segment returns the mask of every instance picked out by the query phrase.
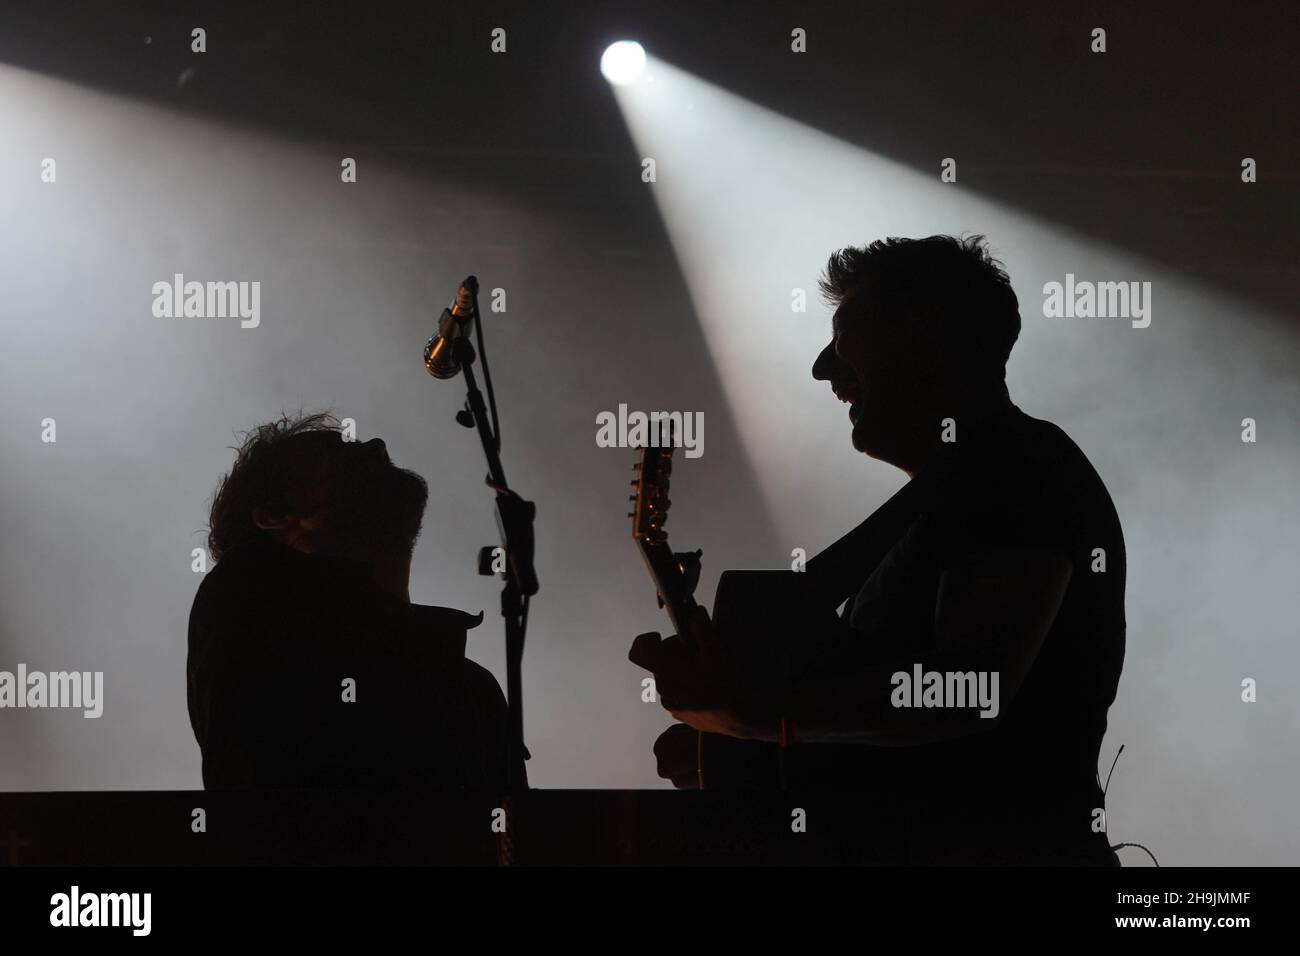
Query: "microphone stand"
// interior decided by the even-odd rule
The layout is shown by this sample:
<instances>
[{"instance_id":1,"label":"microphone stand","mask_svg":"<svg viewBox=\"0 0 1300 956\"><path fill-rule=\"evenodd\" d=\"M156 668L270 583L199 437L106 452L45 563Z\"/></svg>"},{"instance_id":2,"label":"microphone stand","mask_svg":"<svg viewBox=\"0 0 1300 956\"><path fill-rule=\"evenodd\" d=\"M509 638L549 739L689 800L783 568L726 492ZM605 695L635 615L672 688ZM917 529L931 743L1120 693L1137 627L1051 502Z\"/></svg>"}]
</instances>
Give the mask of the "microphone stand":
<instances>
[{"instance_id":1,"label":"microphone stand","mask_svg":"<svg viewBox=\"0 0 1300 956\"><path fill-rule=\"evenodd\" d=\"M486 483L497 491L496 513L501 542L506 558L500 611L505 620L507 688L509 723L507 786L511 792L528 787L524 762L530 756L524 743L521 676L529 600L539 589L533 561L535 504L525 500L509 489L501 462L497 437L490 430L488 413L473 370L477 354L465 335L458 335L452 342L452 354L461 367L467 387L467 406L474 422L467 421L462 412L456 420L467 427L476 426L489 468ZM495 549L484 546L479 553L479 573L492 576ZM474 318L479 320L476 282L473 291ZM482 344L481 319L478 334Z\"/></svg>"}]
</instances>

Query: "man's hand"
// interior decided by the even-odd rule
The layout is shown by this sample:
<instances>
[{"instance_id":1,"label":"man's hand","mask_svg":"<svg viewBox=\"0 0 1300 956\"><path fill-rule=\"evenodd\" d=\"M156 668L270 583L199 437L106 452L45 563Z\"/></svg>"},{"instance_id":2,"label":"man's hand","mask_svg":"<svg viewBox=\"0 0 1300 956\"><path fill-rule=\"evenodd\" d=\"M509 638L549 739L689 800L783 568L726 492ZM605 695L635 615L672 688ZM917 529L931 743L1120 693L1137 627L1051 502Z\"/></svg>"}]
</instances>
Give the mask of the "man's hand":
<instances>
[{"instance_id":1,"label":"man's hand","mask_svg":"<svg viewBox=\"0 0 1300 956\"><path fill-rule=\"evenodd\" d=\"M697 730L750 740L776 741L779 734L779 722L774 701L745 680L723 650L702 607L689 621L688 633L663 639L655 632L638 635L629 653L629 660L653 672L660 703L678 720Z\"/></svg>"},{"instance_id":2,"label":"man's hand","mask_svg":"<svg viewBox=\"0 0 1300 956\"><path fill-rule=\"evenodd\" d=\"M674 723L658 737L654 745L658 777L671 781L676 789L698 789L700 785L699 775L700 767L699 755L700 731L681 723Z\"/></svg>"}]
</instances>

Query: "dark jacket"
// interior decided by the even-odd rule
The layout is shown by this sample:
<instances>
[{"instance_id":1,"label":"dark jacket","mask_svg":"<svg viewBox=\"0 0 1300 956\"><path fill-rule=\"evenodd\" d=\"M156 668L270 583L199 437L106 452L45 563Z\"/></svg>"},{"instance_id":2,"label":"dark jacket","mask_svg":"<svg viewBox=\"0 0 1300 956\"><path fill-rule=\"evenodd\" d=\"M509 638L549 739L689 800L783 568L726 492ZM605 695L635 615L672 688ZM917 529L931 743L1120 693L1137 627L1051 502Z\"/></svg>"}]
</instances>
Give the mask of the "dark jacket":
<instances>
[{"instance_id":1,"label":"dark jacket","mask_svg":"<svg viewBox=\"0 0 1300 956\"><path fill-rule=\"evenodd\" d=\"M850 651L837 662L840 667L890 664L905 673L937 652L934 616L943 573L969 565L978 554L1003 548L1032 547L1056 551L1071 560L1073 572L1057 615L1015 699L1000 704L1000 720L985 732L919 746L883 747L866 744L815 744L793 748L786 762L846 786L872 790L882 803L881 816L908 821L914 847L945 849L969 859L968 849L986 841L1009 859L1042 859L1041 852L1074 850L1114 863L1099 824L1105 797L1097 773L1108 710L1116 697L1126 647L1126 555L1121 523L1106 487L1082 451L1058 426L1030 417L1007 401L1000 411L979 422L962 426L958 441L913 479L920 501L900 536L882 556L873 554L865 580L844 608ZM1104 552L1104 573L1097 559Z\"/></svg>"},{"instance_id":2,"label":"dark jacket","mask_svg":"<svg viewBox=\"0 0 1300 956\"><path fill-rule=\"evenodd\" d=\"M340 558L300 553L268 539L232 550L208 574L196 594L189 621L187 675L189 717L202 753L203 780L206 788L429 786L443 788L499 788L505 785L508 723L505 699L493 675L465 657L467 631L482 619L454 609L406 604L375 586L363 565Z\"/></svg>"}]
</instances>

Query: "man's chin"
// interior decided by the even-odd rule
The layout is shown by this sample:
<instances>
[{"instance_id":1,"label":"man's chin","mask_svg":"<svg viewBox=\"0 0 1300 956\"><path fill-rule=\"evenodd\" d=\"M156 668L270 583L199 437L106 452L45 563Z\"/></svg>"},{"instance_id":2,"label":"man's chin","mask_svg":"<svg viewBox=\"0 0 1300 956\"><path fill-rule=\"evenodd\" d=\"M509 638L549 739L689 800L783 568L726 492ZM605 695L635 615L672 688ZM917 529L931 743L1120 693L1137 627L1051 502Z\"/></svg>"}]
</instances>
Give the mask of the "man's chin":
<instances>
[{"instance_id":1,"label":"man's chin","mask_svg":"<svg viewBox=\"0 0 1300 956\"><path fill-rule=\"evenodd\" d=\"M851 439L854 449L861 453L870 455L873 443L868 432L863 426L863 422L860 420L852 426Z\"/></svg>"},{"instance_id":2,"label":"man's chin","mask_svg":"<svg viewBox=\"0 0 1300 956\"><path fill-rule=\"evenodd\" d=\"M870 429L864 426L864 422L860 420L853 428L851 439L854 449L858 452L877 459L881 458L882 445L878 435L872 433Z\"/></svg>"}]
</instances>

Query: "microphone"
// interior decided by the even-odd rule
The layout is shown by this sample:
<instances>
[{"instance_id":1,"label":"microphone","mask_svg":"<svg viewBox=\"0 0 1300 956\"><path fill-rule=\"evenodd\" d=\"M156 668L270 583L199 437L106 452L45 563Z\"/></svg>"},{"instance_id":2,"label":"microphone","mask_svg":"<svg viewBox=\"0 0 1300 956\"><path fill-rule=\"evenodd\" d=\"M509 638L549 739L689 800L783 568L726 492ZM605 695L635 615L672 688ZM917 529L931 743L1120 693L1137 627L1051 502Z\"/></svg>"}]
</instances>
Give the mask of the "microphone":
<instances>
[{"instance_id":1,"label":"microphone","mask_svg":"<svg viewBox=\"0 0 1300 956\"><path fill-rule=\"evenodd\" d=\"M435 336L429 339L424 351L424 363L427 373L440 380L453 379L461 370L461 365L454 355L454 341L463 335L470 335L473 318L473 298L479 286L476 277L470 275L459 285L453 305L443 310Z\"/></svg>"}]
</instances>

